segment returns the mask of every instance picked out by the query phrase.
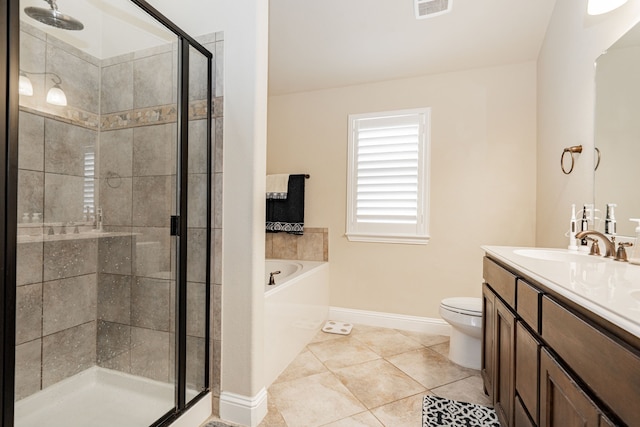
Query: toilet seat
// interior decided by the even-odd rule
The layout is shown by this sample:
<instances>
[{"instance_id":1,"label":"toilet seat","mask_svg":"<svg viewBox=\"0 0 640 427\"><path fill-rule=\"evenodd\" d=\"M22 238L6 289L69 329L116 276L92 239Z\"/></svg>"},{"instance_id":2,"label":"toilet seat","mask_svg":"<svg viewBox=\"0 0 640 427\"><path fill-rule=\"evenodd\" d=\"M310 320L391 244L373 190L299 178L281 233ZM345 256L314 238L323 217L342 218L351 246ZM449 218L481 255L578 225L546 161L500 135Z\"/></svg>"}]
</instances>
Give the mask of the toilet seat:
<instances>
[{"instance_id":1,"label":"toilet seat","mask_svg":"<svg viewBox=\"0 0 640 427\"><path fill-rule=\"evenodd\" d=\"M453 298L446 298L441 301L441 307L446 310L465 315L477 317L482 317L482 301L480 298L464 297L455 297Z\"/></svg>"}]
</instances>

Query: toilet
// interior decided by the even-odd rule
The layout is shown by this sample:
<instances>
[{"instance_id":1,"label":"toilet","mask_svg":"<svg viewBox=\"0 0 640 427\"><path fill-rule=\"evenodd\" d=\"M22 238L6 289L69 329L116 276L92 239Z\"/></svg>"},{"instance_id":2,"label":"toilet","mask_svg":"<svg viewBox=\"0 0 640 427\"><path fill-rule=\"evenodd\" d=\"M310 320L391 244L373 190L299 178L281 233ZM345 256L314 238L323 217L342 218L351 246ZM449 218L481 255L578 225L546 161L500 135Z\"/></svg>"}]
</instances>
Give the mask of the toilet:
<instances>
[{"instance_id":1,"label":"toilet","mask_svg":"<svg viewBox=\"0 0 640 427\"><path fill-rule=\"evenodd\" d=\"M442 318L452 326L452 330L450 340L449 359L455 363L464 367L480 370L481 364L482 311L482 299L469 297L457 297L453 298L446 298L441 301L439 311Z\"/></svg>"}]
</instances>

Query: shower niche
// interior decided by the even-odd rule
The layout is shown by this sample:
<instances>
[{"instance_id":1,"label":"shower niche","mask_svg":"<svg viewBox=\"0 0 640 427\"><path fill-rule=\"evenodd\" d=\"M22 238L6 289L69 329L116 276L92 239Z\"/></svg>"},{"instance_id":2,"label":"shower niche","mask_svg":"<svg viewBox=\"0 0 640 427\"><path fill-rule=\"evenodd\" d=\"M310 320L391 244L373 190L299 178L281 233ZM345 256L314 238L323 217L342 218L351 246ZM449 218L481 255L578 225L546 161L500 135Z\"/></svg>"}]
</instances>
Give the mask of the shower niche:
<instances>
[{"instance_id":1,"label":"shower niche","mask_svg":"<svg viewBox=\"0 0 640 427\"><path fill-rule=\"evenodd\" d=\"M15 328L14 425L117 426L167 425L210 391L211 218L213 81L216 34L192 39L145 2L93 0L85 2L21 0L19 22L20 68L17 190Z\"/></svg>"}]
</instances>

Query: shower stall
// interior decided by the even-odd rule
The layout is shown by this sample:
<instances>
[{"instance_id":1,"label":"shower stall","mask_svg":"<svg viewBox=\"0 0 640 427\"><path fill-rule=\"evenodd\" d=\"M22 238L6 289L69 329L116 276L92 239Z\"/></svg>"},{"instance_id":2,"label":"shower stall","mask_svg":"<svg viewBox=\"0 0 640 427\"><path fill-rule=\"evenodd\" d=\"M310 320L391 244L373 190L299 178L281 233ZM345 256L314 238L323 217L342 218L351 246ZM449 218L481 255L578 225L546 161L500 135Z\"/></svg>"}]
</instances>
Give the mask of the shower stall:
<instances>
[{"instance_id":1,"label":"shower stall","mask_svg":"<svg viewBox=\"0 0 640 427\"><path fill-rule=\"evenodd\" d=\"M0 0L1 19L0 51L6 54L0 66L4 98L0 126L3 135L0 236L4 248L0 266L3 273L1 343L2 426L158 426L168 425L211 391L211 317L213 138L215 127L213 93L215 85L213 55L219 34L192 38L143 0Z\"/></svg>"}]
</instances>

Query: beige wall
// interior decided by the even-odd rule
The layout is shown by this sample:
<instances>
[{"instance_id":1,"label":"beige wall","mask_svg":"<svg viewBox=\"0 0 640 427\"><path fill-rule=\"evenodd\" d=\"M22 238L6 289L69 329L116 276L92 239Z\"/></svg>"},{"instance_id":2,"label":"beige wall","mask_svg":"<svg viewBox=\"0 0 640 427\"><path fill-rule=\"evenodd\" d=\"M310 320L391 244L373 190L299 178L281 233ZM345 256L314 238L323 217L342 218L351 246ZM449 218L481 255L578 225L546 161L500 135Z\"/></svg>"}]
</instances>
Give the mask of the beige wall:
<instances>
[{"instance_id":1,"label":"beige wall","mask_svg":"<svg viewBox=\"0 0 640 427\"><path fill-rule=\"evenodd\" d=\"M567 239L564 235L567 229L571 203L581 205L593 199L593 130L595 94L594 84L595 74L594 63L597 57L636 22L640 17L640 0L631 0L619 9L608 14L599 16L586 16L585 0L558 0L538 60L538 78L537 219L536 242L538 246L563 247L567 245ZM567 176L562 173L559 166L559 160L563 147L581 144L586 148L577 160L574 172ZM604 209L603 201L597 207Z\"/></svg>"},{"instance_id":2,"label":"beige wall","mask_svg":"<svg viewBox=\"0 0 640 427\"><path fill-rule=\"evenodd\" d=\"M331 268L331 306L437 318L439 300L449 296L480 296L482 253L479 245L533 245L535 229L535 210L536 72L534 63L520 64L312 92L269 97L268 117L267 173L310 173L306 193L306 225L329 228L329 257ZM430 242L427 246L350 242L344 237L346 212L347 114L410 108L432 107Z\"/></svg>"}]
</instances>

